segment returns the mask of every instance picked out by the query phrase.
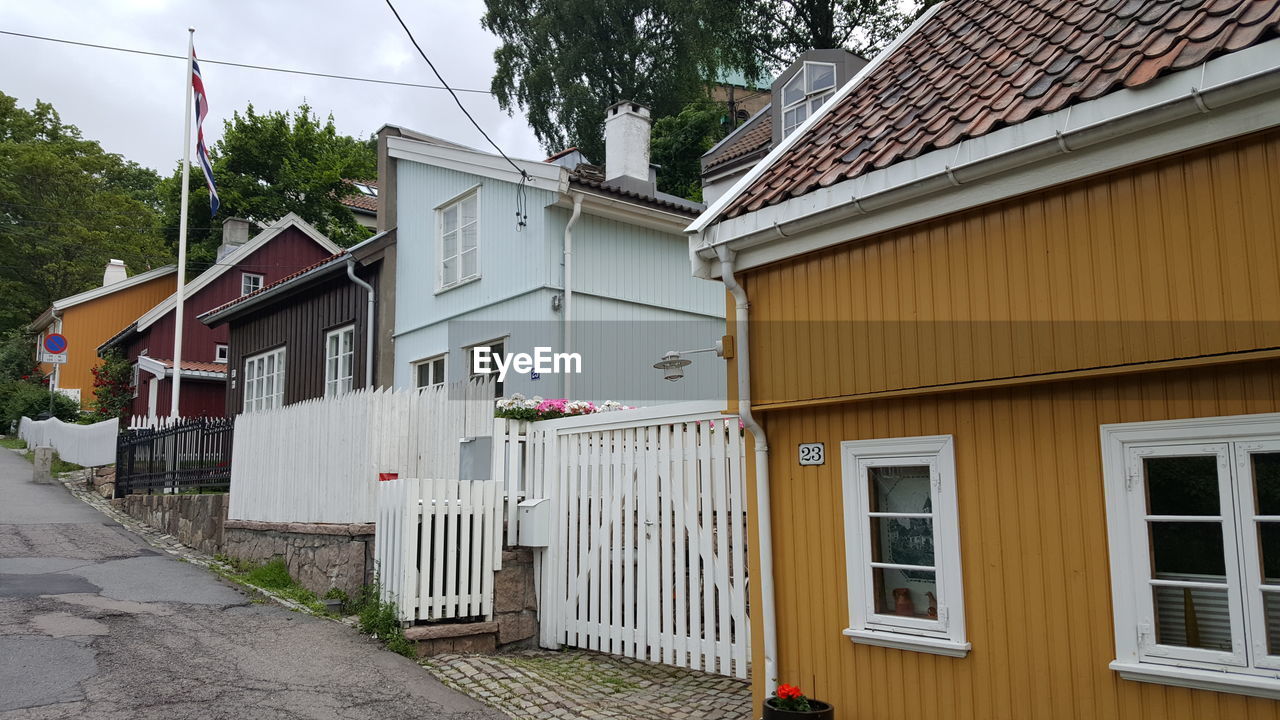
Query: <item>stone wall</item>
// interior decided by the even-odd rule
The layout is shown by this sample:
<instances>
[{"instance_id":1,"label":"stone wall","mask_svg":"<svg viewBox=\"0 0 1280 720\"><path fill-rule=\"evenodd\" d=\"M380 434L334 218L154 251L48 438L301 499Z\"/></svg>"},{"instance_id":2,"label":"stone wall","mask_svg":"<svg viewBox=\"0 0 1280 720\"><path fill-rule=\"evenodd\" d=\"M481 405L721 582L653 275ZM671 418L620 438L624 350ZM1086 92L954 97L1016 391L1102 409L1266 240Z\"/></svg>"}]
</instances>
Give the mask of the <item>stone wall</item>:
<instances>
[{"instance_id":1,"label":"stone wall","mask_svg":"<svg viewBox=\"0 0 1280 720\"><path fill-rule=\"evenodd\" d=\"M197 494L193 495L175 494L141 495L135 494L113 501L122 511L154 528L177 538L179 542L208 554L216 554L222 551L224 526L228 506L226 494Z\"/></svg>"},{"instance_id":2,"label":"stone wall","mask_svg":"<svg viewBox=\"0 0 1280 720\"><path fill-rule=\"evenodd\" d=\"M494 619L498 624L496 642L499 647L516 646L535 647L538 630L537 601L532 549L524 548L506 548L503 553L502 568L494 576Z\"/></svg>"},{"instance_id":3,"label":"stone wall","mask_svg":"<svg viewBox=\"0 0 1280 720\"><path fill-rule=\"evenodd\" d=\"M332 588L338 588L351 595L373 580L374 524L345 525L341 524L277 523L235 520L228 520L225 525L223 553L239 560L260 563L283 557L290 574L299 584L319 594L323 594Z\"/></svg>"}]
</instances>

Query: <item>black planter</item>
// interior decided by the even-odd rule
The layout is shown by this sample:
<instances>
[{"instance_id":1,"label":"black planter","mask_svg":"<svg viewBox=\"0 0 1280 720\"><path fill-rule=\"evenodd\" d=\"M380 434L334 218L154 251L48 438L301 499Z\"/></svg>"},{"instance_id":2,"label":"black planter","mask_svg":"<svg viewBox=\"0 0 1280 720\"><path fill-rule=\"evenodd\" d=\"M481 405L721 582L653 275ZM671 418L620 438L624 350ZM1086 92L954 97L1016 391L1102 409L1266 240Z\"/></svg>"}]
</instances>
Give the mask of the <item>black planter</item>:
<instances>
[{"instance_id":1,"label":"black planter","mask_svg":"<svg viewBox=\"0 0 1280 720\"><path fill-rule=\"evenodd\" d=\"M811 710L805 712L784 710L773 707L769 699L765 701L763 707L763 720L831 720L834 716L832 706L824 702L812 699L808 699Z\"/></svg>"}]
</instances>

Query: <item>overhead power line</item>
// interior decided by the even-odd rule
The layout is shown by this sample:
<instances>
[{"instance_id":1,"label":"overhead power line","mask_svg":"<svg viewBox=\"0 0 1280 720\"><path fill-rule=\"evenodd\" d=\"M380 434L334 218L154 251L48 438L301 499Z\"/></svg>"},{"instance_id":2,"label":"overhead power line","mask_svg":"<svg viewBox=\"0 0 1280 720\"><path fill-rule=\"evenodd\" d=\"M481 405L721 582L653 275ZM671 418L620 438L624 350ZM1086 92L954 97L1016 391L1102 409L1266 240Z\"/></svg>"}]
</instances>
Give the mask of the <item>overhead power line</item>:
<instances>
[{"instance_id":1,"label":"overhead power line","mask_svg":"<svg viewBox=\"0 0 1280 720\"><path fill-rule=\"evenodd\" d=\"M456 89L443 86L318 72L211 59L200 57L201 63L307 76L350 81L438 90L447 90L452 94ZM30 39L119 52L186 61L186 56L131 48L99 44L4 30L0 30L0 34ZM487 90L464 88L456 88L457 92L491 95L491 91Z\"/></svg>"}]
</instances>

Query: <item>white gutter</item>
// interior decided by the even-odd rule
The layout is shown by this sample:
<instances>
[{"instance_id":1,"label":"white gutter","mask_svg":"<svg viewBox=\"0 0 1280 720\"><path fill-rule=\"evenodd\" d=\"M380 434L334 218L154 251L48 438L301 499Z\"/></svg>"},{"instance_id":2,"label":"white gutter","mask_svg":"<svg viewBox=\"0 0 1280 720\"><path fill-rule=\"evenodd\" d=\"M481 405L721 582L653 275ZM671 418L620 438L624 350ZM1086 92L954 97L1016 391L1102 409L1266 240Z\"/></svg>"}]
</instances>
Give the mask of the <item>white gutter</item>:
<instances>
[{"instance_id":1,"label":"white gutter","mask_svg":"<svg viewBox=\"0 0 1280 720\"><path fill-rule=\"evenodd\" d=\"M348 256L347 263L347 273L350 280L365 290L367 295L366 350L365 373L365 388L371 390L373 386L374 337L376 330L374 323L376 299L374 289L371 285L357 276L354 271L355 259Z\"/></svg>"},{"instance_id":2,"label":"white gutter","mask_svg":"<svg viewBox=\"0 0 1280 720\"><path fill-rule=\"evenodd\" d=\"M564 273L563 284L564 295L563 310L563 340L564 346L561 352L570 353L572 345L571 322L572 292L572 231L581 216L583 197L582 193L570 193L573 199L573 211L564 231L563 250ZM572 373L564 373L564 397L572 399L571 386Z\"/></svg>"},{"instance_id":3,"label":"white gutter","mask_svg":"<svg viewBox=\"0 0 1280 720\"><path fill-rule=\"evenodd\" d=\"M738 413L746 429L752 434L756 456L755 464L759 566L760 570L758 582L761 594L761 616L763 636L765 694L773 694L778 684L776 610L774 590L771 507L769 475L769 452L765 431L754 418L751 408L749 333L749 304L745 289L737 282L734 273L735 256L731 250L723 246L718 249L722 281L735 300L735 342L737 357Z\"/></svg>"}]
</instances>

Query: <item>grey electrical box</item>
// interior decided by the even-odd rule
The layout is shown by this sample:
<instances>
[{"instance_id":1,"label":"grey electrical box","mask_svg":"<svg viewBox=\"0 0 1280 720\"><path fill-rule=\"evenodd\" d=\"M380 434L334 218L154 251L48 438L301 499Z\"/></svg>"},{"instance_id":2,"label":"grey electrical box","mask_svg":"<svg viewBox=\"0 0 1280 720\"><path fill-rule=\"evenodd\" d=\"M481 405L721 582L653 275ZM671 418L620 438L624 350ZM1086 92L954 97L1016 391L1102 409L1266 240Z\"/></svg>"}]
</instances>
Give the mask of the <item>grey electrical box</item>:
<instances>
[{"instance_id":1,"label":"grey electrical box","mask_svg":"<svg viewBox=\"0 0 1280 720\"><path fill-rule=\"evenodd\" d=\"M492 441L492 436L479 436L475 437L464 438L460 441L459 466L459 479L467 481L486 481L491 479Z\"/></svg>"},{"instance_id":2,"label":"grey electrical box","mask_svg":"<svg viewBox=\"0 0 1280 720\"><path fill-rule=\"evenodd\" d=\"M528 547L546 547L550 545L552 532L551 503L547 498L537 498L521 501L518 505L517 511L518 525L518 545Z\"/></svg>"}]
</instances>

